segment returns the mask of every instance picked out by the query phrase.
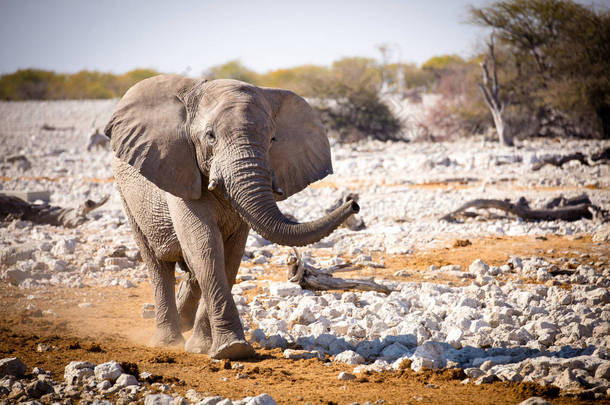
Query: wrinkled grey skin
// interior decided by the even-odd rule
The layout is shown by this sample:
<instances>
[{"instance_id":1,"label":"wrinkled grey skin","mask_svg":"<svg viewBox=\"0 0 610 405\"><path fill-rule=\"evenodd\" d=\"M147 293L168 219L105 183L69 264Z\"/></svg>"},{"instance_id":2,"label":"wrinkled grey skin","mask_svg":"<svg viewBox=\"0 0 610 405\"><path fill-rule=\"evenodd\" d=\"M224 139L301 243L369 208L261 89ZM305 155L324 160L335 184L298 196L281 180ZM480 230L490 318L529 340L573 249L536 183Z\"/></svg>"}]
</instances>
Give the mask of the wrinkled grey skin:
<instances>
[{"instance_id":1,"label":"wrinkled grey skin","mask_svg":"<svg viewBox=\"0 0 610 405\"><path fill-rule=\"evenodd\" d=\"M279 211L275 201L291 195L332 172L329 143L322 126L307 103L290 91L261 88L234 80L217 80L209 82L169 75L161 75L143 81L131 88L121 100L105 130L114 151L113 170L134 235L148 268L155 299L157 329L152 339L153 346L179 345L184 342L181 332L193 328L193 335L185 344L186 351L209 354L215 358L244 358L253 353L246 339L231 292L250 228L275 243L297 246L313 243L328 235L348 217L359 209L355 202L349 201L329 214L313 222L299 224L288 219ZM181 284L176 299L174 270L176 263L189 272Z\"/></svg>"}]
</instances>

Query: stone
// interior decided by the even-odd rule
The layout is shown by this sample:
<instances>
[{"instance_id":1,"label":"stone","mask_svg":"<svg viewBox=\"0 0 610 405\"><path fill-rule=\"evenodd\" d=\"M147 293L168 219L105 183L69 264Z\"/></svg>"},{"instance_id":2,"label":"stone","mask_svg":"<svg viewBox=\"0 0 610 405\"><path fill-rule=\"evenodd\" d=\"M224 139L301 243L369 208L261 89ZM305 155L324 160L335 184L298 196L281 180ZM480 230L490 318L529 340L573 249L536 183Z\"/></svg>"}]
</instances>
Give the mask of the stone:
<instances>
[{"instance_id":1,"label":"stone","mask_svg":"<svg viewBox=\"0 0 610 405\"><path fill-rule=\"evenodd\" d=\"M314 351L300 350L290 349L286 349L283 353L284 357L288 359L297 360L305 359L320 358L320 354L319 353Z\"/></svg>"},{"instance_id":2,"label":"stone","mask_svg":"<svg viewBox=\"0 0 610 405\"><path fill-rule=\"evenodd\" d=\"M205 398L204 396L193 389L190 389L186 391L185 395L188 400L189 401L193 403L197 403L201 401Z\"/></svg>"},{"instance_id":3,"label":"stone","mask_svg":"<svg viewBox=\"0 0 610 405\"><path fill-rule=\"evenodd\" d=\"M99 391L104 391L109 389L112 387L112 383L111 382L107 380L103 380L103 381L98 383L97 386L96 386Z\"/></svg>"},{"instance_id":4,"label":"stone","mask_svg":"<svg viewBox=\"0 0 610 405\"><path fill-rule=\"evenodd\" d=\"M479 368L473 367L469 368L464 369L464 373L470 378L475 379L485 374L485 372Z\"/></svg>"},{"instance_id":5,"label":"stone","mask_svg":"<svg viewBox=\"0 0 610 405\"><path fill-rule=\"evenodd\" d=\"M299 284L286 282L287 283L277 282L269 282L269 291L270 295L280 297L298 296L302 294L302 289Z\"/></svg>"},{"instance_id":6,"label":"stone","mask_svg":"<svg viewBox=\"0 0 610 405\"><path fill-rule=\"evenodd\" d=\"M345 372L340 372L337 378L344 381L355 380L357 377L353 374Z\"/></svg>"},{"instance_id":7,"label":"stone","mask_svg":"<svg viewBox=\"0 0 610 405\"><path fill-rule=\"evenodd\" d=\"M211 397L206 397L200 400L196 405L216 405L220 403L220 402L224 400L224 397L220 396L215 396Z\"/></svg>"},{"instance_id":8,"label":"stone","mask_svg":"<svg viewBox=\"0 0 610 405\"><path fill-rule=\"evenodd\" d=\"M144 405L173 405L173 398L171 395L165 394L149 394L144 397Z\"/></svg>"},{"instance_id":9,"label":"stone","mask_svg":"<svg viewBox=\"0 0 610 405\"><path fill-rule=\"evenodd\" d=\"M604 361L604 362L600 364L597 368L595 372L595 378L600 379L604 379L610 381L610 361Z\"/></svg>"},{"instance_id":10,"label":"stone","mask_svg":"<svg viewBox=\"0 0 610 405\"><path fill-rule=\"evenodd\" d=\"M610 242L610 226L606 226L594 233L592 238L594 242Z\"/></svg>"},{"instance_id":11,"label":"stone","mask_svg":"<svg viewBox=\"0 0 610 405\"><path fill-rule=\"evenodd\" d=\"M118 387L136 386L140 384L139 383L135 376L128 374L123 373L116 379L115 386Z\"/></svg>"},{"instance_id":12,"label":"stone","mask_svg":"<svg viewBox=\"0 0 610 405\"><path fill-rule=\"evenodd\" d=\"M376 339L371 341L363 341L359 343L356 349L356 352L366 359L369 358L374 358L378 356L382 349L382 345L381 345L379 340Z\"/></svg>"},{"instance_id":13,"label":"stone","mask_svg":"<svg viewBox=\"0 0 610 405\"><path fill-rule=\"evenodd\" d=\"M388 359L388 361L392 361L404 356L409 352L409 349L398 342L396 342L384 348L381 353L381 356Z\"/></svg>"},{"instance_id":14,"label":"stone","mask_svg":"<svg viewBox=\"0 0 610 405\"><path fill-rule=\"evenodd\" d=\"M451 327L448 331L446 339L446 342L450 344L456 349L460 349L462 346L461 342L463 335L463 331L459 328L455 327Z\"/></svg>"},{"instance_id":15,"label":"stone","mask_svg":"<svg viewBox=\"0 0 610 405\"><path fill-rule=\"evenodd\" d=\"M124 288L134 288L136 287L134 283L132 283L129 279L121 278L118 283L118 285Z\"/></svg>"},{"instance_id":16,"label":"stone","mask_svg":"<svg viewBox=\"0 0 610 405\"><path fill-rule=\"evenodd\" d=\"M95 376L98 381L107 380L111 381L113 384L117 379L122 373L123 375L123 371L120 365L115 361L110 361L96 366L94 369Z\"/></svg>"},{"instance_id":17,"label":"stone","mask_svg":"<svg viewBox=\"0 0 610 405\"><path fill-rule=\"evenodd\" d=\"M68 255L74 253L76 246L76 241L73 239L60 239L55 245L51 252L57 257L62 257L60 256Z\"/></svg>"},{"instance_id":18,"label":"stone","mask_svg":"<svg viewBox=\"0 0 610 405\"><path fill-rule=\"evenodd\" d=\"M252 398L246 402L246 405L277 405L276 401L268 394L264 393Z\"/></svg>"},{"instance_id":19,"label":"stone","mask_svg":"<svg viewBox=\"0 0 610 405\"><path fill-rule=\"evenodd\" d=\"M519 403L518 405L552 405L552 403L540 397L531 397Z\"/></svg>"},{"instance_id":20,"label":"stone","mask_svg":"<svg viewBox=\"0 0 610 405\"><path fill-rule=\"evenodd\" d=\"M5 358L0 361L0 377L4 377L8 375L11 375L18 378L23 376L25 373L27 368L25 364L17 357L11 358Z\"/></svg>"},{"instance_id":21,"label":"stone","mask_svg":"<svg viewBox=\"0 0 610 405\"><path fill-rule=\"evenodd\" d=\"M29 398L39 398L44 395L54 392L53 386L46 381L40 380L36 380L26 386L25 391Z\"/></svg>"},{"instance_id":22,"label":"stone","mask_svg":"<svg viewBox=\"0 0 610 405\"><path fill-rule=\"evenodd\" d=\"M95 364L89 362L83 361L72 361L65 367L64 374L64 379L67 385L76 385L81 383L88 377L94 375Z\"/></svg>"},{"instance_id":23,"label":"stone","mask_svg":"<svg viewBox=\"0 0 610 405\"><path fill-rule=\"evenodd\" d=\"M35 246L25 245L21 245L19 246L13 246L7 247L0 249L0 265L6 265L8 266L16 264L18 262L28 260L32 258L32 256L36 250Z\"/></svg>"},{"instance_id":24,"label":"stone","mask_svg":"<svg viewBox=\"0 0 610 405\"><path fill-rule=\"evenodd\" d=\"M559 377L554 380L553 384L560 388L562 390L578 390L582 388L580 381L576 378L572 370L566 368L559 376Z\"/></svg>"},{"instance_id":25,"label":"stone","mask_svg":"<svg viewBox=\"0 0 610 405\"><path fill-rule=\"evenodd\" d=\"M469 267L469 272L472 273L479 275L487 275L490 266L480 259L476 259Z\"/></svg>"},{"instance_id":26,"label":"stone","mask_svg":"<svg viewBox=\"0 0 610 405\"><path fill-rule=\"evenodd\" d=\"M190 405L189 401L185 398L181 396L176 396L173 401L172 405Z\"/></svg>"},{"instance_id":27,"label":"stone","mask_svg":"<svg viewBox=\"0 0 610 405\"><path fill-rule=\"evenodd\" d=\"M428 341L417 347L412 357L413 363L412 361L411 368L417 372L422 368L440 369L444 367L446 362L444 355L447 349L452 347L445 343Z\"/></svg>"},{"instance_id":28,"label":"stone","mask_svg":"<svg viewBox=\"0 0 610 405\"><path fill-rule=\"evenodd\" d=\"M263 348L271 349L274 348L280 348L285 349L288 345L288 343L286 339L278 334L274 334L263 340L260 343Z\"/></svg>"},{"instance_id":29,"label":"stone","mask_svg":"<svg viewBox=\"0 0 610 405\"><path fill-rule=\"evenodd\" d=\"M480 377L475 381L475 385L489 384L496 381L499 381L499 379L496 375L490 374L489 375L485 375Z\"/></svg>"},{"instance_id":30,"label":"stone","mask_svg":"<svg viewBox=\"0 0 610 405\"><path fill-rule=\"evenodd\" d=\"M348 364L362 364L366 361L365 360L361 355L351 350L347 350L340 353L334 357L334 361L338 362L342 362Z\"/></svg>"},{"instance_id":31,"label":"stone","mask_svg":"<svg viewBox=\"0 0 610 405\"><path fill-rule=\"evenodd\" d=\"M8 269L5 273L6 280L11 284L15 286L17 286L22 282L28 278L29 278L29 274L24 271L14 268L10 268L12 269Z\"/></svg>"}]
</instances>

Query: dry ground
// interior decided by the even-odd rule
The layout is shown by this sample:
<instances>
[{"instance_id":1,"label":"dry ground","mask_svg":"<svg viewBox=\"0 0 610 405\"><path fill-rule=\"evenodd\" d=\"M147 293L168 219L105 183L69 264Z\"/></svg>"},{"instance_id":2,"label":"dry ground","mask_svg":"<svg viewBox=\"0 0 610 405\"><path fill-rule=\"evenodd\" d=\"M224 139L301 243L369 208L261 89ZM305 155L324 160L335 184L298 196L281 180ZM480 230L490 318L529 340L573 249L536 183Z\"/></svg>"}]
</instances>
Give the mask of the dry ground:
<instances>
[{"instance_id":1,"label":"dry ground","mask_svg":"<svg viewBox=\"0 0 610 405\"><path fill-rule=\"evenodd\" d=\"M386 404L428 403L471 404L515 404L533 395L544 396L555 404L590 403L581 399L557 396L557 390L532 384L498 382L486 385L460 384L465 377L460 370L415 373L409 369L363 376L355 381L339 381L336 376L342 371L352 372L353 366L315 360L286 360L279 349L269 350L257 349L257 357L243 362L244 370L225 369L223 364L213 362L206 356L187 353L181 350L150 348L145 344L153 331L155 321L141 318L141 304L153 301L151 287L146 283L130 290L117 287L72 289L24 290L4 285L0 287L0 357L19 357L31 368L37 366L53 372L55 379L62 379L64 367L72 360L86 360L96 363L112 360L137 364L139 371L152 372L183 395L190 387L205 395L218 395L235 399L267 392L279 403L288 404L347 403L384 400ZM446 247L404 255L373 257L386 263L386 269L375 269L377 277L392 278L395 271L409 268L409 276L398 278L403 281L426 281L460 283L465 282L437 276L428 269L430 265L459 264L465 269L477 257L492 265L503 265L509 256L542 256L551 261L556 257L589 257L591 261L608 252L607 246L593 243L589 237L575 238L552 236L544 240L527 237L500 237L472 240L470 245L459 247L462 243L451 243ZM285 269L276 267L269 270L269 278L282 279ZM57 348L51 351L37 352L40 343ZM79 308L80 302L93 302L92 308ZM50 308L56 315L41 314ZM237 379L238 373L248 377Z\"/></svg>"}]
</instances>

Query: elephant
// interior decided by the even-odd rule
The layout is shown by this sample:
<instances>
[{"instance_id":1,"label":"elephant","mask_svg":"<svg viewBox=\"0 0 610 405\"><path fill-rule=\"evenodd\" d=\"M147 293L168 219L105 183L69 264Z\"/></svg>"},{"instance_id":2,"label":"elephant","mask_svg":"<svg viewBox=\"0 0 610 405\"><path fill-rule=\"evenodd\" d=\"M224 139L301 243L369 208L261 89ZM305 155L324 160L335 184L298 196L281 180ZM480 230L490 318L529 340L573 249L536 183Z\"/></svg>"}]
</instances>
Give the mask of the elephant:
<instances>
[{"instance_id":1,"label":"elephant","mask_svg":"<svg viewBox=\"0 0 610 405\"><path fill-rule=\"evenodd\" d=\"M360 208L355 201L349 201L315 221L299 223L284 216L276 203L298 192L311 183L332 173L330 146L323 126L307 102L292 91L260 87L236 80L222 79L208 81L174 75L161 75L143 80L129 89L119 102L104 131L109 138L113 152L112 164L115 181L133 234L149 273L156 310L156 330L150 341L153 346L183 346L188 352L209 354L212 358L236 359L250 357L254 351L247 341L231 292L241 261L250 229L272 242L289 246L301 246L314 243L328 235ZM176 293L175 264L187 272ZM182 333L192 328L192 336L185 343Z\"/></svg>"}]
</instances>

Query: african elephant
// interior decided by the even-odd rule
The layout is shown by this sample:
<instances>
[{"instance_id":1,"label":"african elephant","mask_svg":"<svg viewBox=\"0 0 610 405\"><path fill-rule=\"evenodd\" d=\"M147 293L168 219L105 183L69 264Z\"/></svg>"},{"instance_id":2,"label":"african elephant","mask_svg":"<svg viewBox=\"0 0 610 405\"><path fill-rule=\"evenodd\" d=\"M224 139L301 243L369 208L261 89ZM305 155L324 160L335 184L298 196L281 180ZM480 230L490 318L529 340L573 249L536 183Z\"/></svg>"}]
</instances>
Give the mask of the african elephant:
<instances>
[{"instance_id":1,"label":"african elephant","mask_svg":"<svg viewBox=\"0 0 610 405\"><path fill-rule=\"evenodd\" d=\"M193 335L185 344L186 351L209 354L214 358L243 358L252 354L252 347L247 343L231 292L243 253L250 228L268 240L283 245L300 246L316 242L330 233L359 208L355 201L349 201L320 219L303 224L288 219L279 211L276 201L288 197L332 172L329 143L323 127L305 100L290 91L258 87L235 80L200 80L172 75L160 75L140 82L131 88L120 101L105 129L113 150L113 170L127 216L149 272L156 306L156 330L151 343L155 345L178 345L184 342L181 332L193 328ZM174 270L176 262L188 272L176 299Z\"/></svg>"}]
</instances>

